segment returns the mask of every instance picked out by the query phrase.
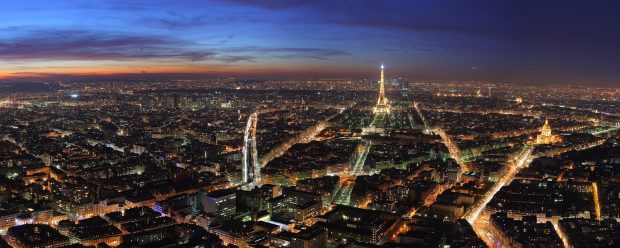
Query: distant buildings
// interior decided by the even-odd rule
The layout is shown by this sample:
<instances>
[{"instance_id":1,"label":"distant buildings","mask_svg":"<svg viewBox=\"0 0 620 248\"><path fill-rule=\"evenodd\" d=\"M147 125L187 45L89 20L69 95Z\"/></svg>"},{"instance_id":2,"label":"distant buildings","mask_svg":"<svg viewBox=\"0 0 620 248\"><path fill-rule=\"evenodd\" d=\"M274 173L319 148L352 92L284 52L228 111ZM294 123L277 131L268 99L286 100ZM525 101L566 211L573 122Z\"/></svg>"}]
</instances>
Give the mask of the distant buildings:
<instances>
[{"instance_id":1,"label":"distant buildings","mask_svg":"<svg viewBox=\"0 0 620 248\"><path fill-rule=\"evenodd\" d=\"M51 93L10 95L0 106L0 247L112 246L117 247L298 247L302 248L351 247L487 247L483 242L522 247L557 247L565 241L575 247L616 247L618 242L620 207L620 151L618 91L589 88L536 87L474 82L409 82L382 78L380 84L351 80L294 80L288 81L218 80L195 80L132 82L123 81L64 83ZM486 97L482 89L493 87L493 97ZM553 130L548 120L542 125L540 115L553 119ZM385 90L385 81L392 82L392 91ZM532 156L519 156L532 147ZM475 216L478 225L469 224ZM79 98L68 96L79 91Z\"/></svg>"}]
</instances>

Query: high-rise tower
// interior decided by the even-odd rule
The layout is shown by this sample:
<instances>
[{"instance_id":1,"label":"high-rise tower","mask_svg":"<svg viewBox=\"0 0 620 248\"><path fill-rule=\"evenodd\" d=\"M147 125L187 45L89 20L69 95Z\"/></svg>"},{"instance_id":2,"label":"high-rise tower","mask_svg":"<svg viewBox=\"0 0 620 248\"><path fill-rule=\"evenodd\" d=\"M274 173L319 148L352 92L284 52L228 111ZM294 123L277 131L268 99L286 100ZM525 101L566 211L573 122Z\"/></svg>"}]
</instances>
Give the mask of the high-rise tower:
<instances>
[{"instance_id":1,"label":"high-rise tower","mask_svg":"<svg viewBox=\"0 0 620 248\"><path fill-rule=\"evenodd\" d=\"M390 111L390 106L388 100L385 96L384 75L384 66L382 63L381 67L380 88L379 97L376 105L373 109L373 113L389 113Z\"/></svg>"}]
</instances>

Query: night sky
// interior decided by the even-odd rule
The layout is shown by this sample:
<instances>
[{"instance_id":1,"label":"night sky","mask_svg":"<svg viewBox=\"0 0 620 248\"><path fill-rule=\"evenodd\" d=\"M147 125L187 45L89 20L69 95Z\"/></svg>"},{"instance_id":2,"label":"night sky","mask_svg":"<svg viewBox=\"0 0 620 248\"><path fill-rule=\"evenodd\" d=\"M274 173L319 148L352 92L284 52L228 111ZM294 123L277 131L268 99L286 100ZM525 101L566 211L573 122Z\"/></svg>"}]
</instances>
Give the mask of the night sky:
<instances>
[{"instance_id":1,"label":"night sky","mask_svg":"<svg viewBox=\"0 0 620 248\"><path fill-rule=\"evenodd\" d=\"M434 0L424 1L407 0L397 1L332 0L324 1L281 0L266 1L252 0L150 0L136 1L120 0L98 1L56 0L52 1L19 0L1 2L0 21L0 79L6 81L51 80L113 77L206 77L303 78L353 78L376 77L379 63L384 60L387 77L403 76L412 79L435 80L486 80L501 82L556 83L579 85L620 85L620 1L497 1Z\"/></svg>"}]
</instances>

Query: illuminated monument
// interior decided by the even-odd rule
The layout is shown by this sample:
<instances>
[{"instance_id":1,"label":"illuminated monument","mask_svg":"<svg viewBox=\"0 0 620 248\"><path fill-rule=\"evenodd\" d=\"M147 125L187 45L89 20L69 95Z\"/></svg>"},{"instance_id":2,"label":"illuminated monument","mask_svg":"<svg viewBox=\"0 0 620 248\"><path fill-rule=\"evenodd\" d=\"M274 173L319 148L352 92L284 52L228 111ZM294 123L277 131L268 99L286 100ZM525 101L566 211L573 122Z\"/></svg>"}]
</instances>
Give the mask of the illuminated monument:
<instances>
[{"instance_id":1,"label":"illuminated monument","mask_svg":"<svg viewBox=\"0 0 620 248\"><path fill-rule=\"evenodd\" d=\"M556 135L552 134L551 128L548 122L548 120L545 120L545 124L543 126L541 130L541 133L537 136L536 143L537 144L548 144L555 143L561 141L559 135Z\"/></svg>"},{"instance_id":2,"label":"illuminated monument","mask_svg":"<svg viewBox=\"0 0 620 248\"><path fill-rule=\"evenodd\" d=\"M380 88L379 97L377 101L377 103L373 109L373 113L390 113L390 106L388 102L388 100L385 96L384 79L384 67L382 63L381 68L381 73Z\"/></svg>"}]
</instances>

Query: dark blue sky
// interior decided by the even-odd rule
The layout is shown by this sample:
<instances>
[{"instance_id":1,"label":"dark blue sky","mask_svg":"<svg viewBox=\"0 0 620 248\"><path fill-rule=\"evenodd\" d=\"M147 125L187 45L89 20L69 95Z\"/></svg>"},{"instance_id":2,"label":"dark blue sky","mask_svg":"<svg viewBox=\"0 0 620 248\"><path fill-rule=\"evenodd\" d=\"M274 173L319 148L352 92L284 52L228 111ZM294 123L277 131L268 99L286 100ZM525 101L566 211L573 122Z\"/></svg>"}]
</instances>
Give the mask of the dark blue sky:
<instances>
[{"instance_id":1,"label":"dark blue sky","mask_svg":"<svg viewBox=\"0 0 620 248\"><path fill-rule=\"evenodd\" d=\"M27 78L54 79L72 77L85 77L118 74L123 76L146 75L240 76L266 78L375 77L378 63L385 62L388 76L404 76L414 79L516 81L522 82L620 85L620 27L620 3L616 1L490 1L474 0L392 1L348 0L314 1L292 0L282 1L236 0L171 0L47 1L22 0L3 2L0 18L0 78L7 80L23 80Z\"/></svg>"}]
</instances>

